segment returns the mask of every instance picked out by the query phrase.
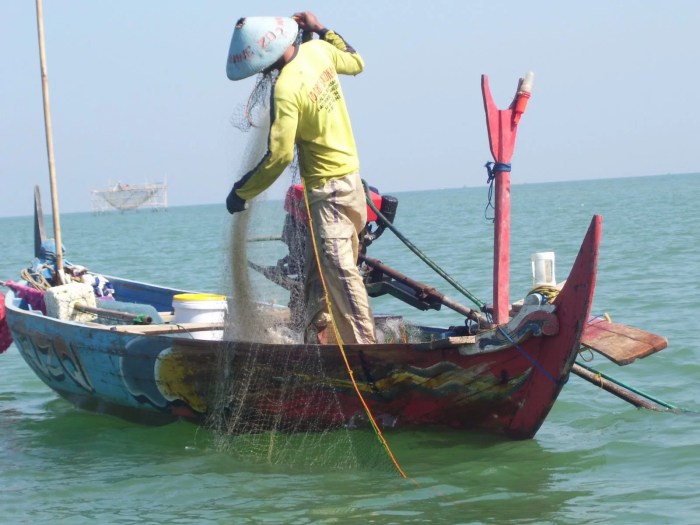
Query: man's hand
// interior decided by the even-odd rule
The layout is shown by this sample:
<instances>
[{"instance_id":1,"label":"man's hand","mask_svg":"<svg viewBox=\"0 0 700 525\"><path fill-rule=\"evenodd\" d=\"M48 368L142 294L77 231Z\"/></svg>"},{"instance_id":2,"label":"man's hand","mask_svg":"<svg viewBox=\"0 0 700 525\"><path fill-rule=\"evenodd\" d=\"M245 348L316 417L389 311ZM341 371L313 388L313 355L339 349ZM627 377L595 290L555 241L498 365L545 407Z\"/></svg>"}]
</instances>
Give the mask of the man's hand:
<instances>
[{"instance_id":1,"label":"man's hand","mask_svg":"<svg viewBox=\"0 0 700 525\"><path fill-rule=\"evenodd\" d=\"M297 23L302 30L307 31L318 33L325 28L318 20L314 14L309 11L303 12L295 13L292 17Z\"/></svg>"},{"instance_id":2,"label":"man's hand","mask_svg":"<svg viewBox=\"0 0 700 525\"><path fill-rule=\"evenodd\" d=\"M226 200L226 206L229 213L232 214L246 210L249 207L246 201L238 196L236 192L236 187L234 186L231 190Z\"/></svg>"}]
</instances>

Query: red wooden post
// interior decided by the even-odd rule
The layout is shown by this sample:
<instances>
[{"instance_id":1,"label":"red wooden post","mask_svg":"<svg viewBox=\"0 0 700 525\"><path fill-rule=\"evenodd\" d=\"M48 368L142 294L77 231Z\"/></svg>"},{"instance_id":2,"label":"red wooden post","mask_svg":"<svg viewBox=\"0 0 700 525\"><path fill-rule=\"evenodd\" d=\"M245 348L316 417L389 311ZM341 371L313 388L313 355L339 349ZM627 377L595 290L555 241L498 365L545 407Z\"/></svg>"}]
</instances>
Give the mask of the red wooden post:
<instances>
[{"instance_id":1,"label":"red wooden post","mask_svg":"<svg viewBox=\"0 0 700 525\"><path fill-rule=\"evenodd\" d=\"M510 193L510 171L495 171L495 207L493 277L494 322L500 324L508 322L510 303L509 299L510 235L511 206Z\"/></svg>"},{"instance_id":2,"label":"red wooden post","mask_svg":"<svg viewBox=\"0 0 700 525\"><path fill-rule=\"evenodd\" d=\"M526 80L520 79L515 97L509 108L505 110L499 110L493 100L486 75L482 75L482 90L490 147L495 163L493 170L495 187L494 264L493 281L494 321L498 324L508 323L510 306L509 297L510 235L510 163L514 148L518 123L529 99L532 85L532 73L528 73Z\"/></svg>"}]
</instances>

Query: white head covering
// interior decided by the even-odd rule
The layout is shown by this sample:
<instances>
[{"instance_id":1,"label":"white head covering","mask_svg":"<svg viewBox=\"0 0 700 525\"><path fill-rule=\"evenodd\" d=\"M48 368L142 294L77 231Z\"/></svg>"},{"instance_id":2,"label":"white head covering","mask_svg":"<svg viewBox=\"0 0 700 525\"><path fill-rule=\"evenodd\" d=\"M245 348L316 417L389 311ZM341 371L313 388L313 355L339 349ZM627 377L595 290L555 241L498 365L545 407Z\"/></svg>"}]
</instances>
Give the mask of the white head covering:
<instances>
[{"instance_id":1,"label":"white head covering","mask_svg":"<svg viewBox=\"0 0 700 525\"><path fill-rule=\"evenodd\" d=\"M227 75L230 80L240 80L256 74L262 71L275 63L295 40L299 29L297 23L292 18L282 17L247 17L239 19L234 30L229 51L227 63Z\"/></svg>"}]
</instances>

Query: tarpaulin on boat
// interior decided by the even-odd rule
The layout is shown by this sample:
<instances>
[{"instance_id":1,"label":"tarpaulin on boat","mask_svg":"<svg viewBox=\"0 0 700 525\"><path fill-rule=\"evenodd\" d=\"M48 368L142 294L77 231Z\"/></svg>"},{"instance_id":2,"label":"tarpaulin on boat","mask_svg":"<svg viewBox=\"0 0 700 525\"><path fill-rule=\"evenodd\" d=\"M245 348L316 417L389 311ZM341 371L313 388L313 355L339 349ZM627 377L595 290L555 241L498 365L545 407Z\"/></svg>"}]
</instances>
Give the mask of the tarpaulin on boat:
<instances>
[{"instance_id":1,"label":"tarpaulin on boat","mask_svg":"<svg viewBox=\"0 0 700 525\"><path fill-rule=\"evenodd\" d=\"M7 325L5 314L5 298L4 294L0 291L0 353L4 352L12 343L12 339L8 324Z\"/></svg>"}]
</instances>

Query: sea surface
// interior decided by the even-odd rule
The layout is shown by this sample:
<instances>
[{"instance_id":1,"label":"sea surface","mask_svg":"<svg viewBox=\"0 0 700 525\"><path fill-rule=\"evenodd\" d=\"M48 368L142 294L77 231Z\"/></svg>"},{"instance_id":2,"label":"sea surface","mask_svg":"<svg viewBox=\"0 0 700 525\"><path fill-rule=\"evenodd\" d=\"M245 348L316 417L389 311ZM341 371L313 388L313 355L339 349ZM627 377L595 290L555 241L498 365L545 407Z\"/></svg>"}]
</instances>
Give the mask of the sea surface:
<instances>
[{"instance_id":1,"label":"sea surface","mask_svg":"<svg viewBox=\"0 0 700 525\"><path fill-rule=\"evenodd\" d=\"M343 438L333 445L333 456L314 468L293 457L270 460L238 455L232 447L218 447L207 429L182 422L152 428L78 410L52 392L32 373L14 346L0 356L0 524L329 524L333 523L436 524L700 524L700 347L697 335L700 312L700 174L689 174L512 186L511 300L523 297L531 285L530 254L541 251L555 251L557 280L564 280L593 214L603 215L603 239L593 314L608 313L613 320L667 336L668 349L622 368L597 355L589 365L659 399L688 410L684 413L654 412L636 408L573 375L535 439L514 442L483 435L434 431L386 433L389 445L410 479L403 479L393 469L368 465L342 468ZM171 208L163 212L64 214L61 225L67 260L101 272L198 291L230 293L229 242L233 222L222 204ZM476 296L491 302L492 223L485 219L487 187L396 193L399 202L396 224L401 232ZM32 217L0 218L0 279L18 279L19 270L30 263L33 247ZM466 304L470 304L387 232L370 247L370 255ZM374 312L399 314L418 322L439 326L462 323L451 311L418 312L387 297L373 300ZM278 236L283 217L280 201L266 201L256 205L253 236ZM264 263L284 255L283 245L275 240L249 243L250 257ZM285 304L285 294L275 286L255 280L257 291L268 300Z\"/></svg>"}]
</instances>

